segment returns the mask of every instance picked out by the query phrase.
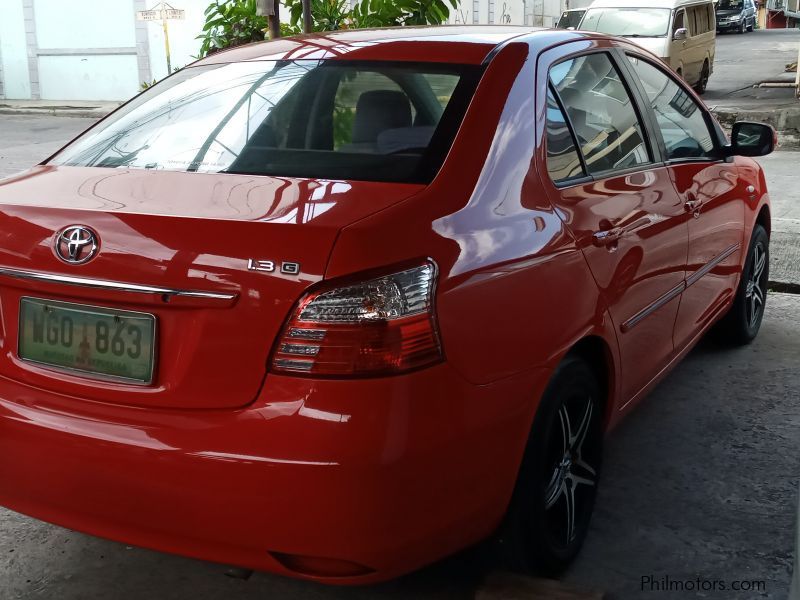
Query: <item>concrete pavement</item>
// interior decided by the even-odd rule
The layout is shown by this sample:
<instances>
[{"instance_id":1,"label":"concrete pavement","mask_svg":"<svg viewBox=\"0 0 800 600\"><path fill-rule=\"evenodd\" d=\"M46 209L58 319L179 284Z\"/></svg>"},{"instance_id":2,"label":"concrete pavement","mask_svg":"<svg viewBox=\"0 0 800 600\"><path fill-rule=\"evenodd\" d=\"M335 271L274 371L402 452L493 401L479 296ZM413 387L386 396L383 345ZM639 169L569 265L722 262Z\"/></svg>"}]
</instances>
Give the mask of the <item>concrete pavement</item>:
<instances>
[{"instance_id":1,"label":"concrete pavement","mask_svg":"<svg viewBox=\"0 0 800 600\"><path fill-rule=\"evenodd\" d=\"M779 152L757 159L765 169L772 206L772 221L773 227L770 245L770 280L773 284L773 288L785 290L792 288L796 292L800 292L800 184L800 152Z\"/></svg>"}]
</instances>

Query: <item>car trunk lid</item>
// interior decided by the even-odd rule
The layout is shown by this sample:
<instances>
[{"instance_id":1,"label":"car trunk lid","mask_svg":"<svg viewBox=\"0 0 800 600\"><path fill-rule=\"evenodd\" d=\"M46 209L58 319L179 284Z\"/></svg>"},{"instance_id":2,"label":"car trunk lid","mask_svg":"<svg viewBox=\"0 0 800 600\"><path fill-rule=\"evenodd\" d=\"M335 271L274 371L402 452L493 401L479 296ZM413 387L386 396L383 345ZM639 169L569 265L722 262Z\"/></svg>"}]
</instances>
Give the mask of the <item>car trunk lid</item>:
<instances>
[{"instance_id":1,"label":"car trunk lid","mask_svg":"<svg viewBox=\"0 0 800 600\"><path fill-rule=\"evenodd\" d=\"M0 296L2 315L0 375L82 399L138 406L174 408L225 408L246 406L256 398L264 378L270 350L289 311L307 288L322 278L339 229L420 191L421 185L311 180L257 176L95 168L43 166L0 182ZM52 368L20 359L18 345L20 303L25 297L155 315L156 325L155 377L149 386L97 379L69 370ZM99 237L97 257L83 264L66 264L55 252L57 233L72 225L86 226Z\"/></svg>"}]
</instances>

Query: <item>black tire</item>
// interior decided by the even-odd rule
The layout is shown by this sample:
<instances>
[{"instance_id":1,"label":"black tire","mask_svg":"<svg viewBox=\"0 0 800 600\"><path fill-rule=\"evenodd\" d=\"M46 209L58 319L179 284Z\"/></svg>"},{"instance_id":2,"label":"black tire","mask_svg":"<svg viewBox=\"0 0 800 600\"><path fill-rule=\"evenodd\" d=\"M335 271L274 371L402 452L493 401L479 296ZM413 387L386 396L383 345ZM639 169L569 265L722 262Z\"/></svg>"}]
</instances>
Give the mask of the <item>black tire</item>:
<instances>
[{"instance_id":1,"label":"black tire","mask_svg":"<svg viewBox=\"0 0 800 600\"><path fill-rule=\"evenodd\" d=\"M741 34L745 33L746 28L745 25L745 20L741 21L739 27L737 31L738 34Z\"/></svg>"},{"instance_id":2,"label":"black tire","mask_svg":"<svg viewBox=\"0 0 800 600\"><path fill-rule=\"evenodd\" d=\"M704 94L707 88L708 81L710 76L710 70L708 60L705 60L701 71L700 78L694 87L695 91L700 95Z\"/></svg>"},{"instance_id":3,"label":"black tire","mask_svg":"<svg viewBox=\"0 0 800 600\"><path fill-rule=\"evenodd\" d=\"M769 238L764 228L760 225L756 225L753 231L746 260L739 285L730 311L718 324L715 329L717 339L731 345L746 345L753 341L758 333L763 319L769 273Z\"/></svg>"},{"instance_id":4,"label":"black tire","mask_svg":"<svg viewBox=\"0 0 800 600\"><path fill-rule=\"evenodd\" d=\"M509 569L555 577L566 568L578 553L585 539L594 505L602 460L602 412L601 391L595 374L586 362L579 357L568 356L556 370L544 393L532 427L511 503L499 536L500 559Z\"/></svg>"}]
</instances>

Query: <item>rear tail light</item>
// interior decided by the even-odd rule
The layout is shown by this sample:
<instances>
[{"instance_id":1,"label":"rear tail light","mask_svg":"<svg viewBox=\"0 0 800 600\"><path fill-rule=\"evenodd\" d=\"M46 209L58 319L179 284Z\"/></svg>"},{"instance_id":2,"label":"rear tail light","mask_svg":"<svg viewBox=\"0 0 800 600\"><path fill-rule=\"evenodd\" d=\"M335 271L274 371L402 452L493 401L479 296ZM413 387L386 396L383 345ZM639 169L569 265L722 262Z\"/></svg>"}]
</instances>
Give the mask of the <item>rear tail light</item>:
<instances>
[{"instance_id":1,"label":"rear tail light","mask_svg":"<svg viewBox=\"0 0 800 600\"><path fill-rule=\"evenodd\" d=\"M421 266L357 283L316 291L303 297L286 324L272 357L272 370L281 373L315 376L370 376L395 374L429 365L442 360L442 353L433 308L433 295L436 277L435 263L427 262Z\"/></svg>"}]
</instances>

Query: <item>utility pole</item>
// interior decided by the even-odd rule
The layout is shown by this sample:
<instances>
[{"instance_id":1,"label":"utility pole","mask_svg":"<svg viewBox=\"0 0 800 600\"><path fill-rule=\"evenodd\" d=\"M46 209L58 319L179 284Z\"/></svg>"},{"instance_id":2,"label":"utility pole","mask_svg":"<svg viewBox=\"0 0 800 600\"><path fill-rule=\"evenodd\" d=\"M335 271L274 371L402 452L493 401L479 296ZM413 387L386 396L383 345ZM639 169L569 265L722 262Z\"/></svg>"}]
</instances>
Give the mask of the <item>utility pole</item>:
<instances>
[{"instance_id":1,"label":"utility pole","mask_svg":"<svg viewBox=\"0 0 800 600\"><path fill-rule=\"evenodd\" d=\"M269 35L270 39L276 39L281 36L280 29L279 0L256 0L256 15L267 16L269 28Z\"/></svg>"},{"instance_id":2,"label":"utility pole","mask_svg":"<svg viewBox=\"0 0 800 600\"><path fill-rule=\"evenodd\" d=\"M313 21L311 7L311 0L302 0L303 14L303 33L311 33L313 30Z\"/></svg>"}]
</instances>

